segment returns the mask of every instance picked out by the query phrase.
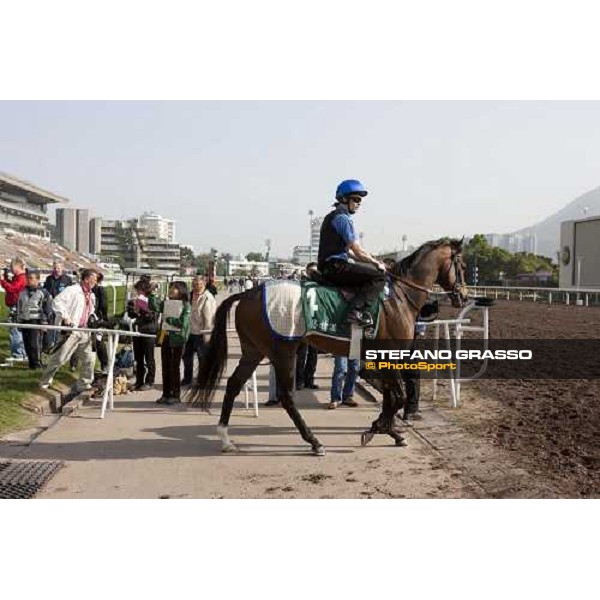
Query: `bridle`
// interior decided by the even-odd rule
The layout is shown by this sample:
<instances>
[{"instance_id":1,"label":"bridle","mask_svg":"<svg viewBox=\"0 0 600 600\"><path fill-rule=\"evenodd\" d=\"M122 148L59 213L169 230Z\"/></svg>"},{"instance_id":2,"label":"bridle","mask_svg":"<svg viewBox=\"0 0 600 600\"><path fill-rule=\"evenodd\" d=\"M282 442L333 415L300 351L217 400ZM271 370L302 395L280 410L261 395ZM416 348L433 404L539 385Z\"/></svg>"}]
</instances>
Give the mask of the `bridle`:
<instances>
[{"instance_id":1,"label":"bridle","mask_svg":"<svg viewBox=\"0 0 600 600\"><path fill-rule=\"evenodd\" d=\"M392 279L413 289L424 293L428 296L433 295L437 296L448 295L453 299L459 300L461 291L465 284L464 275L459 266L462 262L462 255L460 251L453 251L445 269L438 277L436 281L439 285L443 286L444 278L449 283L451 270L454 269L454 275L455 281L451 291L438 291L424 287L402 276L397 275L388 270L385 271ZM418 311L419 309L409 296L405 294L409 303Z\"/></svg>"},{"instance_id":2,"label":"bridle","mask_svg":"<svg viewBox=\"0 0 600 600\"><path fill-rule=\"evenodd\" d=\"M454 270L454 284L451 291L443 293L450 295L451 298L456 299L460 299L460 292L466 284L463 271L459 267L462 263L462 256L461 251L452 252L447 268L438 278L438 280L442 279L446 277L448 283L450 280L450 273L453 268ZM443 285L441 281L439 285Z\"/></svg>"}]
</instances>

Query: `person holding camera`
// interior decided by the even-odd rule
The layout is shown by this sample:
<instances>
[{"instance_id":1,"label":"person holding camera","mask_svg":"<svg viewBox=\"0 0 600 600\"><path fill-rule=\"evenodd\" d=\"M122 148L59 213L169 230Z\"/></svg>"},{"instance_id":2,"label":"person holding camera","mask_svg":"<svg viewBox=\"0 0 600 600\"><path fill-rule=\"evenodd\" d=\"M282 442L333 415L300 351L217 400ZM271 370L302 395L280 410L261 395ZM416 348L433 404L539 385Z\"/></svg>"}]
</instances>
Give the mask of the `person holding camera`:
<instances>
[{"instance_id":1,"label":"person holding camera","mask_svg":"<svg viewBox=\"0 0 600 600\"><path fill-rule=\"evenodd\" d=\"M52 306L54 313L58 315L61 323L74 328L65 340L50 357L49 362L42 375L40 382L40 387L45 390L51 385L55 374L61 366L69 361L72 355L77 358L80 366L80 378L76 384L79 391L90 389L93 381L96 355L92 346L92 338L90 332L84 331L78 331L78 328L87 328L89 319L95 313L95 297L93 289L97 282L97 272L91 269L84 269L81 273L80 282L65 289L57 295L53 302Z\"/></svg>"},{"instance_id":2,"label":"person holding camera","mask_svg":"<svg viewBox=\"0 0 600 600\"><path fill-rule=\"evenodd\" d=\"M17 321L17 306L19 295L25 288L27 284L25 265L22 259L17 257L12 260L10 264L10 270L5 267L0 285L5 291L5 303L9 311L9 317L12 323ZM27 359L22 333L16 326L9 329L11 360L23 360Z\"/></svg>"}]
</instances>

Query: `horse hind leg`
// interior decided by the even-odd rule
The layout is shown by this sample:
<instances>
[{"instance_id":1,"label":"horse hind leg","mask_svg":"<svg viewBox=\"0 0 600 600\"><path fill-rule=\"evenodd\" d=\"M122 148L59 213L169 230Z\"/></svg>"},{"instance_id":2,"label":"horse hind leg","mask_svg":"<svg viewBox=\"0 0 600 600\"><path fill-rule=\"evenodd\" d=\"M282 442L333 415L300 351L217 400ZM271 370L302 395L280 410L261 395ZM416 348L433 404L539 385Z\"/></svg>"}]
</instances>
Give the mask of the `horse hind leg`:
<instances>
[{"instance_id":1,"label":"horse hind leg","mask_svg":"<svg viewBox=\"0 0 600 600\"><path fill-rule=\"evenodd\" d=\"M217 433L221 441L221 446L222 452L226 453L237 452L239 448L230 440L228 432L228 425L235 399L258 365L263 357L257 354L244 353L232 375L228 379L219 422L217 429Z\"/></svg>"}]
</instances>

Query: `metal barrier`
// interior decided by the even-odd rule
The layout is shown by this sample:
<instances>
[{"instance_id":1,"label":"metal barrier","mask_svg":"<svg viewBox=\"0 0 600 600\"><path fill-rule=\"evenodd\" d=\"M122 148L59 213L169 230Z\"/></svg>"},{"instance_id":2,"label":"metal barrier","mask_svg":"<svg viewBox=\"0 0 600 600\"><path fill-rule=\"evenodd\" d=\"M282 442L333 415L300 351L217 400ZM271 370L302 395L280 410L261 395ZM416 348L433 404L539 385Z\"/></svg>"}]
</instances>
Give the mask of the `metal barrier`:
<instances>
[{"instance_id":1,"label":"metal barrier","mask_svg":"<svg viewBox=\"0 0 600 600\"><path fill-rule=\"evenodd\" d=\"M102 329L71 327L48 325L36 325L20 323L6 323L0 322L0 327L15 327L21 329L53 330L74 332L78 331L83 332L89 332L93 334L98 334L107 335L108 339L108 360L109 364L108 369L106 386L104 392L101 410L100 418L104 418L108 403L111 410L114 410L114 392L113 388L114 380L114 366L119 339L122 334L128 337L136 337L155 338L155 335L147 334L142 334L137 332L108 329Z\"/></svg>"},{"instance_id":2,"label":"metal barrier","mask_svg":"<svg viewBox=\"0 0 600 600\"><path fill-rule=\"evenodd\" d=\"M497 299L515 300L524 301L522 300L544 301L551 305L554 302L562 302L567 305L574 304L580 306L600 305L600 289L594 288L568 288L546 287L518 287L496 286L481 286L473 285L468 288L474 295Z\"/></svg>"},{"instance_id":3,"label":"metal barrier","mask_svg":"<svg viewBox=\"0 0 600 600\"><path fill-rule=\"evenodd\" d=\"M475 301L468 303L456 319L437 320L422 324L427 327L435 327L434 340L434 349L439 350L440 329L443 330L444 338L448 350L451 350L451 326L455 329L456 349L459 350L463 333L468 331L481 333L484 347L484 351L488 349L489 331L489 306L478 306ZM457 368L455 372L448 370L448 377L450 382L451 402L450 407L457 408L460 404L461 384L478 379L483 376L487 368L488 359L484 359L481 369L474 376L460 378L460 359L456 359ZM479 326L471 325L471 319L466 317L474 310L481 311L483 323ZM433 401L437 396L437 369L434 373L433 386Z\"/></svg>"}]
</instances>

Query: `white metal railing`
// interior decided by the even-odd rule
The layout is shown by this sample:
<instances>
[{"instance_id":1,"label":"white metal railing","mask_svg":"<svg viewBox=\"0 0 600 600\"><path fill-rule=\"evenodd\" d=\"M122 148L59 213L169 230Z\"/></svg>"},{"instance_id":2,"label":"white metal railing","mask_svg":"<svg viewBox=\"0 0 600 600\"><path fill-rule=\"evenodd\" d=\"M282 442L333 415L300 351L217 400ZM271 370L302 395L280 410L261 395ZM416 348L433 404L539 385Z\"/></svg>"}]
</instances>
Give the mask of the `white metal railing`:
<instances>
[{"instance_id":1,"label":"white metal railing","mask_svg":"<svg viewBox=\"0 0 600 600\"><path fill-rule=\"evenodd\" d=\"M114 411L114 395L113 391L114 375L114 365L120 336L131 337L156 338L156 334L142 334L134 331L98 328L84 328L49 325L17 323L7 322L0 322L0 327L15 327L21 329L53 330L74 332L76 331L107 335L108 339L108 360L109 364L108 369L106 386L104 392L100 418L104 418L107 406ZM257 380L256 372L253 372L251 379L244 385L245 393L245 408L249 409L249 402L248 391L251 386L253 395L253 403L254 415L258 418L258 403ZM210 334L213 330L201 330L199 334ZM228 328L226 332L236 332L235 328Z\"/></svg>"},{"instance_id":2,"label":"white metal railing","mask_svg":"<svg viewBox=\"0 0 600 600\"><path fill-rule=\"evenodd\" d=\"M459 351L463 333L467 331L481 333L484 349L488 350L489 336L489 306L479 306L474 302L470 302L463 309L457 319L442 319L431 322L418 323L434 329L434 347L436 351L439 346L441 328L447 349L451 351L451 341L452 327L454 330L454 337L456 341L456 349ZM451 407L456 408L460 405L461 389L461 384L481 378L487 369L488 359L485 359L479 371L470 377L460 377L460 359L456 359L456 372L448 371L448 378L450 383L451 401ZM467 317L473 310L482 312L482 325L471 325L471 319ZM433 401L437 395L438 373L436 369L434 373L433 388Z\"/></svg>"},{"instance_id":3,"label":"white metal railing","mask_svg":"<svg viewBox=\"0 0 600 600\"><path fill-rule=\"evenodd\" d=\"M0 327L15 327L19 329L55 330L59 331L78 332L88 332L94 334L108 335L108 366L107 379L103 397L100 418L104 418L108 403L111 410L114 410L114 392L113 388L114 378L114 365L120 336L155 338L157 335L147 334L142 334L137 332L121 330L98 328L84 328L49 325L0 322Z\"/></svg>"},{"instance_id":4,"label":"white metal railing","mask_svg":"<svg viewBox=\"0 0 600 600\"><path fill-rule=\"evenodd\" d=\"M554 302L561 302L567 305L573 303L580 306L583 305L588 306L591 304L600 304L600 288L566 288L548 287L496 286L484 286L472 285L468 287L472 295L488 297L488 298L524 301L522 300L542 301L551 304Z\"/></svg>"}]
</instances>

